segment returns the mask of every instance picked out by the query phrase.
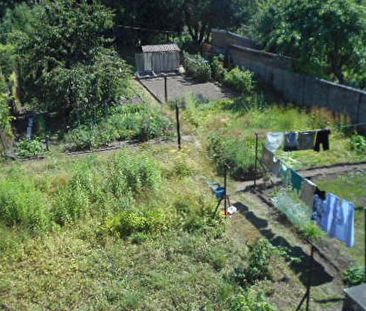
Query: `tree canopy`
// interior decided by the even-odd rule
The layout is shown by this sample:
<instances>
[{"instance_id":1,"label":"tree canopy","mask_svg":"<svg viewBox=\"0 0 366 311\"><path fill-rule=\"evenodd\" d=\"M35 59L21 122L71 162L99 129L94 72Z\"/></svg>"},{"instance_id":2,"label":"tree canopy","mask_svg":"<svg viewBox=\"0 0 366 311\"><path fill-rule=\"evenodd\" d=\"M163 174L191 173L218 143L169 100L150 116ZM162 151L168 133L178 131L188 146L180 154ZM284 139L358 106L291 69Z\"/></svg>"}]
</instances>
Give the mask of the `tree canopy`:
<instances>
[{"instance_id":1,"label":"tree canopy","mask_svg":"<svg viewBox=\"0 0 366 311\"><path fill-rule=\"evenodd\" d=\"M365 56L365 51L363 42L365 42L366 18L365 7L353 0L269 0L261 3L258 12L254 18L251 26L256 39L267 49L291 56L296 58L298 66L304 71L319 75L335 77L340 83L344 83L352 71L356 72Z\"/></svg>"}]
</instances>

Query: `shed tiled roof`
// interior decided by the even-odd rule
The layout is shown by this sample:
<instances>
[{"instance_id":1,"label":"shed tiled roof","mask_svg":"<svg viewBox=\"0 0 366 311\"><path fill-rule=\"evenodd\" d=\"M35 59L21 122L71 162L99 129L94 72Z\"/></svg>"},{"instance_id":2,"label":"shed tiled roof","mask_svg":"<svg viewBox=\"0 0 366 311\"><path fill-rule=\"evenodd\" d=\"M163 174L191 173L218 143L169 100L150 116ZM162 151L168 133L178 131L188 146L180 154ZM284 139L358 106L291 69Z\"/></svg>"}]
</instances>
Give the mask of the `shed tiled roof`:
<instances>
[{"instance_id":1,"label":"shed tiled roof","mask_svg":"<svg viewBox=\"0 0 366 311\"><path fill-rule=\"evenodd\" d=\"M176 43L172 44L168 44L154 45L148 45L142 46L142 51L145 53L164 52L180 52L180 50Z\"/></svg>"}]
</instances>

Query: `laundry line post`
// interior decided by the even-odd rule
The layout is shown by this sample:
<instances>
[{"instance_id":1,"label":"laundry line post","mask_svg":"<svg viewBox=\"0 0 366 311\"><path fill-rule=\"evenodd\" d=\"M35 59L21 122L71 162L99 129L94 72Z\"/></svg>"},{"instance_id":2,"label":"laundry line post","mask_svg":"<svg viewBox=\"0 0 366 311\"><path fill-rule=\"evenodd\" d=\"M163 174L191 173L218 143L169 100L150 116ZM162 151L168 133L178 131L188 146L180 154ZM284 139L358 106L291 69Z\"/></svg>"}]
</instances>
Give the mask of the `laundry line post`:
<instances>
[{"instance_id":1,"label":"laundry line post","mask_svg":"<svg viewBox=\"0 0 366 311\"><path fill-rule=\"evenodd\" d=\"M256 187L257 171L258 152L258 134L256 131L255 136L255 155L254 172L254 187Z\"/></svg>"},{"instance_id":2,"label":"laundry line post","mask_svg":"<svg viewBox=\"0 0 366 311\"><path fill-rule=\"evenodd\" d=\"M164 95L165 103L169 102L168 101L168 95L167 80L167 76L168 75L164 74Z\"/></svg>"},{"instance_id":3,"label":"laundry line post","mask_svg":"<svg viewBox=\"0 0 366 311\"><path fill-rule=\"evenodd\" d=\"M364 235L365 233L364 242L364 249L365 253L364 262L364 276L365 280L364 280L366 283L366 206L364 209Z\"/></svg>"},{"instance_id":4,"label":"laundry line post","mask_svg":"<svg viewBox=\"0 0 366 311\"><path fill-rule=\"evenodd\" d=\"M227 177L228 171L230 167L225 163L224 166L224 211L225 217L227 214Z\"/></svg>"},{"instance_id":5,"label":"laundry line post","mask_svg":"<svg viewBox=\"0 0 366 311\"><path fill-rule=\"evenodd\" d=\"M315 248L313 244L311 243L310 242L311 248L310 261L309 265L308 278L306 287L306 292L295 311L299 311L302 306L306 300L306 311L309 311L311 292L311 288L313 272L314 258L314 254Z\"/></svg>"}]
</instances>

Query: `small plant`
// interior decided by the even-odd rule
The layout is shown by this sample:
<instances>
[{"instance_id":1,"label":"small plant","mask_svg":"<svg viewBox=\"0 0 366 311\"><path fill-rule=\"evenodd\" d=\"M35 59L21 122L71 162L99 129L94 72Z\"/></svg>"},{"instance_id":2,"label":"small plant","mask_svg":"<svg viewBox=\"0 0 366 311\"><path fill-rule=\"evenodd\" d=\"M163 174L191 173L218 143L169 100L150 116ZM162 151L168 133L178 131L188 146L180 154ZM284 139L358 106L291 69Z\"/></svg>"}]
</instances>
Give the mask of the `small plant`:
<instances>
[{"instance_id":1,"label":"small plant","mask_svg":"<svg viewBox=\"0 0 366 311\"><path fill-rule=\"evenodd\" d=\"M211 68L209 62L201 56L199 54L193 55L192 55L188 53L184 53L184 64L187 74L191 76L195 79L201 82L206 82L210 80L211 80L212 76Z\"/></svg>"},{"instance_id":2,"label":"small plant","mask_svg":"<svg viewBox=\"0 0 366 311\"><path fill-rule=\"evenodd\" d=\"M31 139L33 140L25 139L20 141L17 146L18 150L17 155L22 158L27 158L39 156L43 155L46 151L44 143L38 138Z\"/></svg>"},{"instance_id":3,"label":"small plant","mask_svg":"<svg viewBox=\"0 0 366 311\"><path fill-rule=\"evenodd\" d=\"M263 293L253 289L249 289L231 298L230 305L230 310L233 311L276 311L277 309L269 303L267 301Z\"/></svg>"},{"instance_id":4,"label":"small plant","mask_svg":"<svg viewBox=\"0 0 366 311\"><path fill-rule=\"evenodd\" d=\"M271 278L271 274L269 269L270 259L276 255L284 255L284 252L277 248L273 246L265 239L260 239L252 245L249 245L249 254L248 263L247 267L243 268L235 268L233 275L234 281L240 285L241 287L246 288L254 284L259 281Z\"/></svg>"},{"instance_id":5,"label":"small plant","mask_svg":"<svg viewBox=\"0 0 366 311\"><path fill-rule=\"evenodd\" d=\"M344 282L349 286L355 286L363 283L366 282L366 267L358 266L351 266L344 274Z\"/></svg>"},{"instance_id":6,"label":"small plant","mask_svg":"<svg viewBox=\"0 0 366 311\"><path fill-rule=\"evenodd\" d=\"M213 79L221 83L223 82L227 73L227 71L224 66L224 56L222 55L217 56L213 57L211 64L211 68L212 74Z\"/></svg>"},{"instance_id":7,"label":"small plant","mask_svg":"<svg viewBox=\"0 0 366 311\"><path fill-rule=\"evenodd\" d=\"M225 84L229 87L242 94L251 94L254 88L253 78L253 74L249 71L245 70L245 71L240 69L239 67L235 67L235 68L225 74L224 81Z\"/></svg>"},{"instance_id":8,"label":"small plant","mask_svg":"<svg viewBox=\"0 0 366 311\"><path fill-rule=\"evenodd\" d=\"M350 144L351 148L351 150L355 151L358 153L365 153L366 151L366 137L359 135L355 134L351 136Z\"/></svg>"}]
</instances>

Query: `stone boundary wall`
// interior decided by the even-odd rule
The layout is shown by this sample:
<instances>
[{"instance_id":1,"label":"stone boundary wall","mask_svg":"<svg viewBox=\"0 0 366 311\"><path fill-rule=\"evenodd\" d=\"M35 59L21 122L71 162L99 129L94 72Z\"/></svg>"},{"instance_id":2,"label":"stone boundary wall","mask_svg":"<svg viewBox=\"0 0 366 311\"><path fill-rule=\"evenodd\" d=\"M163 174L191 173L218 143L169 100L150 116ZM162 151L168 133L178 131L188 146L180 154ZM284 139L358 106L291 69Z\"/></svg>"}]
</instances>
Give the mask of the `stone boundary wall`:
<instances>
[{"instance_id":1,"label":"stone boundary wall","mask_svg":"<svg viewBox=\"0 0 366 311\"><path fill-rule=\"evenodd\" d=\"M226 52L233 64L240 66L253 72L260 80L269 85L276 91L282 95L284 99L297 105L309 108L313 107L326 108L333 112L335 116L345 115L349 117L352 123L366 123L366 92L361 90L305 75L296 73L292 71L291 58L281 56L253 48L253 44L246 38L239 39L238 36L229 32L213 30L213 44L215 53ZM366 130L366 126L359 127L364 133Z\"/></svg>"}]
</instances>

